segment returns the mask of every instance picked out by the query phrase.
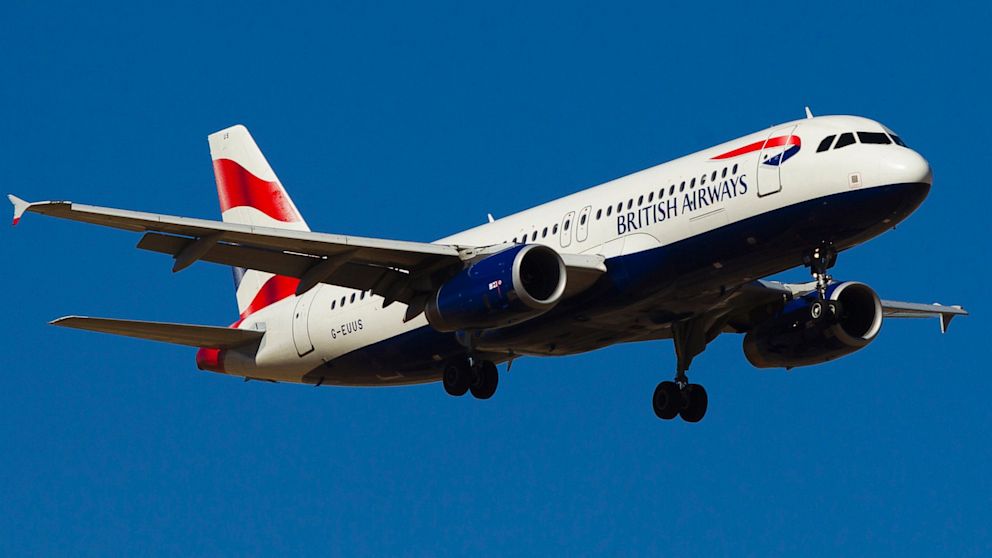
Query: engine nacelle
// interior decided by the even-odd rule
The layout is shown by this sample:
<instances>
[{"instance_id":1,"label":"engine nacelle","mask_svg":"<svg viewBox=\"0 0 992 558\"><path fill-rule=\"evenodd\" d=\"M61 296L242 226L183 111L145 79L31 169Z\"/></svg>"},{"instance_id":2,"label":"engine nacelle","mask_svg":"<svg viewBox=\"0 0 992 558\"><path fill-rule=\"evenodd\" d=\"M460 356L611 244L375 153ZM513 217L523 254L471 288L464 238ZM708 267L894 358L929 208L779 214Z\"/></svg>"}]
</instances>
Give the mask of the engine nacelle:
<instances>
[{"instance_id":1,"label":"engine nacelle","mask_svg":"<svg viewBox=\"0 0 992 558\"><path fill-rule=\"evenodd\" d=\"M883 315L881 303L876 293L868 286L859 282L841 282L828 285L826 300L820 301L816 292L788 302L778 315L763 323L745 336L743 346L746 357L753 366L760 368L784 367L789 368L823 363L854 352L866 346L875 339L882 325Z\"/></svg>"},{"instance_id":2,"label":"engine nacelle","mask_svg":"<svg viewBox=\"0 0 992 558\"><path fill-rule=\"evenodd\" d=\"M444 284L426 305L426 317L431 326L440 331L501 328L531 319L551 310L561 299L566 283L566 268L559 254L547 246L532 244L514 246L475 262Z\"/></svg>"}]
</instances>

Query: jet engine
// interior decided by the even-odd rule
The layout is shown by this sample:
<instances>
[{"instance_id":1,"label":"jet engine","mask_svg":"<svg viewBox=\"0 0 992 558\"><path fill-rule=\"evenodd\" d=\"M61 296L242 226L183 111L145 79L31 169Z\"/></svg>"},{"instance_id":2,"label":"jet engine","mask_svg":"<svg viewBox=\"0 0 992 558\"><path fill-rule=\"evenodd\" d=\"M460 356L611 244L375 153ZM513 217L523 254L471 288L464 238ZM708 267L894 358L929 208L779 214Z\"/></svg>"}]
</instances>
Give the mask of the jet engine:
<instances>
[{"instance_id":1,"label":"jet engine","mask_svg":"<svg viewBox=\"0 0 992 558\"><path fill-rule=\"evenodd\" d=\"M839 282L828 285L824 300L815 292L790 301L773 317L760 324L746 335L743 344L745 355L752 365L759 368L792 367L820 364L854 352L866 346L875 339L882 325L883 315L881 302L873 289L861 282Z\"/></svg>"},{"instance_id":2,"label":"jet engine","mask_svg":"<svg viewBox=\"0 0 992 558\"><path fill-rule=\"evenodd\" d=\"M532 319L550 310L560 301L566 285L566 268L561 257L555 250L543 245L530 244L514 246L473 263L442 285L426 305L426 317L431 326L440 331L453 331L471 329L487 329L504 327Z\"/></svg>"}]
</instances>

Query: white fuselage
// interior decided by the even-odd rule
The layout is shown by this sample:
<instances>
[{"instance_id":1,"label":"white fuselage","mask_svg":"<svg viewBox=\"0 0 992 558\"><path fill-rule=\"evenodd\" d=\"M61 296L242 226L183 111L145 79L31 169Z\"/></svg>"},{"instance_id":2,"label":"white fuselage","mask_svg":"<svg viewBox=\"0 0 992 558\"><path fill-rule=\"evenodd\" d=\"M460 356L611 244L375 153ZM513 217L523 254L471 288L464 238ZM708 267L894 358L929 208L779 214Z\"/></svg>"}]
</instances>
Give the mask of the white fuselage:
<instances>
[{"instance_id":1,"label":"white fuselage","mask_svg":"<svg viewBox=\"0 0 992 558\"><path fill-rule=\"evenodd\" d=\"M859 131L882 132L887 130L875 121L854 117L834 116L806 119L775 126L582 191L444 238L439 243L481 247L516 242L544 244L564 253L603 255L608 265L612 259L661 248L713 230L811 200L845 192L929 180L929 166L920 155L902 146L858 143L818 152L818 144L827 136ZM231 374L282 381L302 381L305 374L357 350L429 326L423 314L405 323L406 306L397 302L384 308L382 298L354 290L321 284L300 296L290 296L249 316L237 327L266 331L261 346L250 354L232 351L226 356L225 371ZM732 154L750 145L781 137L802 139L773 146ZM382 383L402 383L388 373L383 373ZM778 164L767 164L777 156Z\"/></svg>"}]
</instances>

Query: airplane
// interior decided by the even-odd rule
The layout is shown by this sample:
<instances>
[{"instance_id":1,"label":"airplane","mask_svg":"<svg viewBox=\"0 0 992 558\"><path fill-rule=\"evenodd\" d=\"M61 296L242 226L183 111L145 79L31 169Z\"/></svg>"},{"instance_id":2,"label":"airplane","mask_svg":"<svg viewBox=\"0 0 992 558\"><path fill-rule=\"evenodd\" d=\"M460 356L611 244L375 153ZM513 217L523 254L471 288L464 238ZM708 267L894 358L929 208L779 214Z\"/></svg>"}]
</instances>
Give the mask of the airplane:
<instances>
[{"instance_id":1,"label":"airplane","mask_svg":"<svg viewBox=\"0 0 992 558\"><path fill-rule=\"evenodd\" d=\"M252 380L338 386L396 386L440 381L448 395L490 399L498 388L500 363L510 368L517 357L574 355L621 343L672 339L676 357L675 378L658 383L651 401L657 418L699 422L709 406L705 388L688 380L689 364L721 333L743 334L743 355L755 368L791 368L825 363L862 349L878 337L884 318L939 318L943 333L954 317L968 314L962 307L883 300L863 282L834 280L830 273L840 253L892 229L920 206L932 186L930 164L887 126L856 116L813 116L807 107L806 118L777 125L526 210L429 243L312 232L247 129L238 124L208 136L222 217L220 222L56 201L28 202L10 194L15 224L28 212L143 233L136 247L172 256L174 273L202 260L233 268L239 318L227 327L73 316L53 320L53 325L197 347L197 368ZM766 277L801 266L810 270L812 281L798 285L772 281Z\"/></svg>"}]
</instances>

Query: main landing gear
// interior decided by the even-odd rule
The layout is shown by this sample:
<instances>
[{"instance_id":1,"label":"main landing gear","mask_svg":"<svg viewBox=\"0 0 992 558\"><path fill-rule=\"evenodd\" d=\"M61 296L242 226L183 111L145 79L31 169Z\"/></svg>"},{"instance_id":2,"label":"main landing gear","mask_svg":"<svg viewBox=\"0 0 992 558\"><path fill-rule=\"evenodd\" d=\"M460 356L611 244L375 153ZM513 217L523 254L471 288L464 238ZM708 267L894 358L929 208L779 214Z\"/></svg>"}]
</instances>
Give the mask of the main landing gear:
<instances>
[{"instance_id":1,"label":"main landing gear","mask_svg":"<svg viewBox=\"0 0 992 558\"><path fill-rule=\"evenodd\" d=\"M674 381L664 381L658 384L653 394L653 408L656 415L663 420L669 420L679 415L684 421L694 423L700 421L706 413L708 402L707 392L700 384L689 384L686 373L693 358L704 350L708 341L706 331L698 320L672 323L672 332L677 358L677 371Z\"/></svg>"},{"instance_id":2,"label":"main landing gear","mask_svg":"<svg viewBox=\"0 0 992 558\"><path fill-rule=\"evenodd\" d=\"M446 366L443 374L442 381L445 391L451 396L461 396L470 391L476 399L488 399L492 397L497 389L499 376L497 368L493 362L486 360L473 360L466 359L453 361Z\"/></svg>"}]
</instances>

